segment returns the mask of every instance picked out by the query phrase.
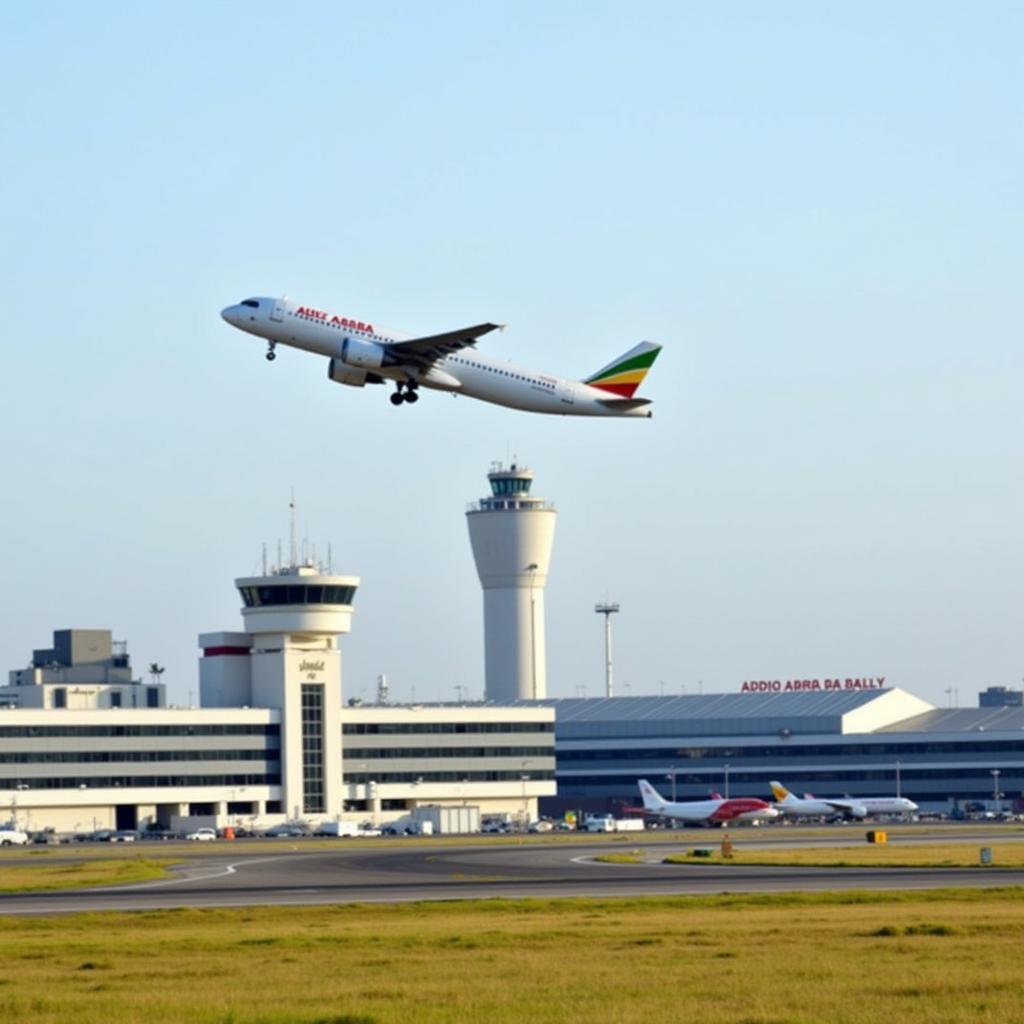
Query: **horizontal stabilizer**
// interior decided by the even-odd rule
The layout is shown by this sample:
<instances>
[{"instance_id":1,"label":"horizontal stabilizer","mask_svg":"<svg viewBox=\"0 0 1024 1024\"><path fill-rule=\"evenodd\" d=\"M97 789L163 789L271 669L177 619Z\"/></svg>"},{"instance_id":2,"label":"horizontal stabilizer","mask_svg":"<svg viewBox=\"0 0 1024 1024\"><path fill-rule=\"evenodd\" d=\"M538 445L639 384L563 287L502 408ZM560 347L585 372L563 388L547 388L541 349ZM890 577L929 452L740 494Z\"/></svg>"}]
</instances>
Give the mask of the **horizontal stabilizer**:
<instances>
[{"instance_id":1,"label":"horizontal stabilizer","mask_svg":"<svg viewBox=\"0 0 1024 1024\"><path fill-rule=\"evenodd\" d=\"M651 404L651 400L647 399L613 398L597 399L600 404L614 410L625 411L643 407Z\"/></svg>"}]
</instances>

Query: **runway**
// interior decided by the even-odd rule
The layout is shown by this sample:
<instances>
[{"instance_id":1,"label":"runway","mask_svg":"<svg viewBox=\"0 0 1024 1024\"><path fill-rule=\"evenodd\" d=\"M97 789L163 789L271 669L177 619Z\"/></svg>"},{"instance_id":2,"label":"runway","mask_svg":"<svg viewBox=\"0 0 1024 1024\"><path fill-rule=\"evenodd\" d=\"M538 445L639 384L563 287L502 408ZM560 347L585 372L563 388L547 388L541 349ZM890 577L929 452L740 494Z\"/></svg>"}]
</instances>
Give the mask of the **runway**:
<instances>
[{"instance_id":1,"label":"runway","mask_svg":"<svg viewBox=\"0 0 1024 1024\"><path fill-rule=\"evenodd\" d=\"M0 895L0 916L164 909L407 902L499 898L612 897L866 890L913 890L1024 885L1024 868L822 868L705 864L665 865L659 859L685 845L676 839L643 843L646 864L606 864L593 860L598 854L624 851L623 842L519 844L513 842L469 840L463 845L422 844L363 847L343 842L331 847L303 848L301 843L242 852L219 845L217 850L183 860L169 879L123 887ZM995 832L989 840L972 834L971 843L1020 841L1023 837ZM744 844L778 846L779 840L765 835ZM953 837L930 838L920 835L914 841L948 842ZM802 845L807 841L792 835L784 845Z\"/></svg>"}]
</instances>

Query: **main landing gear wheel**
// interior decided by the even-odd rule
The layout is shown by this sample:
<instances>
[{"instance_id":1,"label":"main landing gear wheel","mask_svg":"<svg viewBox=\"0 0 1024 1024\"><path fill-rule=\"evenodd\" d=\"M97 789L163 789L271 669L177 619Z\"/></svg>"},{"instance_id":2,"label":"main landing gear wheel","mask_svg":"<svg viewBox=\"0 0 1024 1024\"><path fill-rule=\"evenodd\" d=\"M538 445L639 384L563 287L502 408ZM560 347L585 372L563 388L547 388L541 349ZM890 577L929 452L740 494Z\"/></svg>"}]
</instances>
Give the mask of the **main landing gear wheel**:
<instances>
[{"instance_id":1,"label":"main landing gear wheel","mask_svg":"<svg viewBox=\"0 0 1024 1024\"><path fill-rule=\"evenodd\" d=\"M268 346L268 349L265 355L266 361L274 361L276 358L275 347L275 343L271 342Z\"/></svg>"},{"instance_id":2,"label":"main landing gear wheel","mask_svg":"<svg viewBox=\"0 0 1024 1024\"><path fill-rule=\"evenodd\" d=\"M395 388L395 392L390 396L390 400L393 405L398 406L404 402L415 403L419 397L416 391L418 385L414 382L411 381L407 382L396 382Z\"/></svg>"}]
</instances>

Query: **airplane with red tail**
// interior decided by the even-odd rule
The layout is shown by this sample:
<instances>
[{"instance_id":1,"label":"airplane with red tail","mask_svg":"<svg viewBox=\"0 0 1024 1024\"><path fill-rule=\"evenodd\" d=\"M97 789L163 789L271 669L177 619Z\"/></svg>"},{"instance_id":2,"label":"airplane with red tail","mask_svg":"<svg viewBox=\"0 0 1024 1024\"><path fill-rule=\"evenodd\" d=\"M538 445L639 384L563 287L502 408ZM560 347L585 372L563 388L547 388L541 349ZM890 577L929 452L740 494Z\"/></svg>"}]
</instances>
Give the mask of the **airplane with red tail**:
<instances>
[{"instance_id":1,"label":"airplane with red tail","mask_svg":"<svg viewBox=\"0 0 1024 1024\"><path fill-rule=\"evenodd\" d=\"M664 816L695 824L718 825L737 822L757 822L777 818L780 812L763 800L755 798L724 798L717 794L707 800L675 802L665 800L646 779L641 779L638 783L646 813Z\"/></svg>"}]
</instances>

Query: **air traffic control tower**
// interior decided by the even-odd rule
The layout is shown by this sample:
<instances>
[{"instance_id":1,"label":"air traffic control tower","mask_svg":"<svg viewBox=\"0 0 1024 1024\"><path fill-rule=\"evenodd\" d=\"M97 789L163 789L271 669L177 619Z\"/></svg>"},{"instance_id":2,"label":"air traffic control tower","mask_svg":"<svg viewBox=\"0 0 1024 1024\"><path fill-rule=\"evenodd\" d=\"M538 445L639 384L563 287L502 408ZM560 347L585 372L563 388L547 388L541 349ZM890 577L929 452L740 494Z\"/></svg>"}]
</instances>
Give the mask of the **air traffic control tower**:
<instances>
[{"instance_id":1,"label":"air traffic control tower","mask_svg":"<svg viewBox=\"0 0 1024 1024\"><path fill-rule=\"evenodd\" d=\"M293 542L292 565L269 570L261 576L236 579L245 631L201 634L200 689L203 707L263 707L281 710L281 812L296 818L309 814L338 815L343 807L341 746L329 734L338 728L342 699L342 682L340 637L350 631L354 597L360 581L356 576L339 576L310 562L298 565Z\"/></svg>"},{"instance_id":2,"label":"air traffic control tower","mask_svg":"<svg viewBox=\"0 0 1024 1024\"><path fill-rule=\"evenodd\" d=\"M507 468L496 462L488 475L492 493L471 506L466 515L474 558L484 594L485 658L485 700L503 703L521 699L543 699L546 695L544 592L552 548L557 514L552 504L530 494L534 472L514 464Z\"/></svg>"}]
</instances>

